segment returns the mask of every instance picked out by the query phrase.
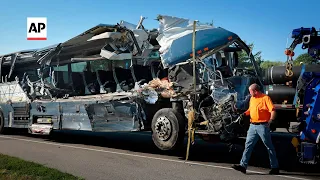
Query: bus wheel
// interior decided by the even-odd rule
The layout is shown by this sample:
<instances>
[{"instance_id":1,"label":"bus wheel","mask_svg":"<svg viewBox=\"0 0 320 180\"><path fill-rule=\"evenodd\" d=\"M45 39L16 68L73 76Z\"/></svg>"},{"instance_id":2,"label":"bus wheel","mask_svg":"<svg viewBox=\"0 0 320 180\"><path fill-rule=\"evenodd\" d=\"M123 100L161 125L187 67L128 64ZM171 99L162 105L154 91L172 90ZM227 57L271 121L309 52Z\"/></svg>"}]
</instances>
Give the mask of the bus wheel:
<instances>
[{"instance_id":1,"label":"bus wheel","mask_svg":"<svg viewBox=\"0 0 320 180\"><path fill-rule=\"evenodd\" d=\"M151 129L152 127L152 138L154 143L159 149L164 150L171 150L175 149L181 145L183 144L183 142L185 134L185 125L182 115L175 110L171 108L163 108L156 112L152 120Z\"/></svg>"},{"instance_id":2,"label":"bus wheel","mask_svg":"<svg viewBox=\"0 0 320 180\"><path fill-rule=\"evenodd\" d=\"M0 134L3 134L4 132L4 119L2 111L0 109Z\"/></svg>"}]
</instances>

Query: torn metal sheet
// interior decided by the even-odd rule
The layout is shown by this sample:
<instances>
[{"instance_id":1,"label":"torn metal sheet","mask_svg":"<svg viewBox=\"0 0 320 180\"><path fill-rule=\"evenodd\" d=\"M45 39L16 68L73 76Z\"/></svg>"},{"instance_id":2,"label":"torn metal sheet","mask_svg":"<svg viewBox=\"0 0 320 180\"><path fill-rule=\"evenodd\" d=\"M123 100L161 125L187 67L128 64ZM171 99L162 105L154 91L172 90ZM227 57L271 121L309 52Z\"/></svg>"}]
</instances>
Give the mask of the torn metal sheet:
<instances>
[{"instance_id":1,"label":"torn metal sheet","mask_svg":"<svg viewBox=\"0 0 320 180\"><path fill-rule=\"evenodd\" d=\"M116 35L111 36L111 35L107 33L93 37L92 39L98 39L105 38L109 41L108 42L101 50L100 56L104 57L109 60L124 60L141 57L141 56L148 57L148 56L151 52L150 50L154 47L148 41L149 37L148 33L141 29L133 29L125 33L119 33Z\"/></svg>"},{"instance_id":2,"label":"torn metal sheet","mask_svg":"<svg viewBox=\"0 0 320 180\"><path fill-rule=\"evenodd\" d=\"M68 40L62 44L63 47L72 46L82 43L86 42L89 39L98 34L100 34L106 32L111 32L115 30L116 29L115 25L107 24L99 24L89 29L75 37Z\"/></svg>"},{"instance_id":3,"label":"torn metal sheet","mask_svg":"<svg viewBox=\"0 0 320 180\"><path fill-rule=\"evenodd\" d=\"M123 35L119 32L106 32L99 34L92 37L87 40L87 41L91 41L101 39L108 39L106 38L111 39L120 39L122 36Z\"/></svg>"},{"instance_id":4,"label":"torn metal sheet","mask_svg":"<svg viewBox=\"0 0 320 180\"><path fill-rule=\"evenodd\" d=\"M232 91L226 86L219 86L215 86L215 87L210 96L209 96L201 103L210 102L205 106L201 107L200 110L201 114L205 121L201 123L205 125L208 132L218 134L220 135L221 140L226 140L231 137L235 135L234 132L240 126L236 126L233 124L237 124L238 116L235 111L234 106L237 101L237 93Z\"/></svg>"},{"instance_id":5,"label":"torn metal sheet","mask_svg":"<svg viewBox=\"0 0 320 180\"><path fill-rule=\"evenodd\" d=\"M61 43L59 44L54 45L41 49L37 50L35 53L36 55L39 59L37 61L40 65L47 64L45 65L49 65L53 57L57 55L61 49Z\"/></svg>"}]
</instances>

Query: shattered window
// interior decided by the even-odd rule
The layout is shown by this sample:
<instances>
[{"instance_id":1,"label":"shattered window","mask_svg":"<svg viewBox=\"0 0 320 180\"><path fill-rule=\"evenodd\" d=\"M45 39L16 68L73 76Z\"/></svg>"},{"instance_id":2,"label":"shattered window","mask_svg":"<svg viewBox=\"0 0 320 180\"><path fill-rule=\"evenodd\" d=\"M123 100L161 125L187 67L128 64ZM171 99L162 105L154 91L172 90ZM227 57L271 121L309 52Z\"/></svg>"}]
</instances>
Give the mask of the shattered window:
<instances>
[{"instance_id":1,"label":"shattered window","mask_svg":"<svg viewBox=\"0 0 320 180\"><path fill-rule=\"evenodd\" d=\"M67 65L62 65L64 66L58 66L54 67L54 71L66 71L67 73L68 69Z\"/></svg>"},{"instance_id":2,"label":"shattered window","mask_svg":"<svg viewBox=\"0 0 320 180\"><path fill-rule=\"evenodd\" d=\"M70 82L69 77L68 69L68 65L64 65L60 66L57 66L53 68L55 72L56 77L56 81L58 81L58 83L62 85L66 85Z\"/></svg>"},{"instance_id":3,"label":"shattered window","mask_svg":"<svg viewBox=\"0 0 320 180\"><path fill-rule=\"evenodd\" d=\"M37 70L35 69L27 69L29 70L25 70L25 71L28 76L31 82L32 81L33 82L39 80L38 73L37 75ZM23 75L21 72L20 76L22 77Z\"/></svg>"},{"instance_id":4,"label":"shattered window","mask_svg":"<svg viewBox=\"0 0 320 180\"><path fill-rule=\"evenodd\" d=\"M78 62L80 63L75 63L71 64L71 68L72 72L80 72L87 71L86 67L87 69L87 62Z\"/></svg>"},{"instance_id":5,"label":"shattered window","mask_svg":"<svg viewBox=\"0 0 320 180\"><path fill-rule=\"evenodd\" d=\"M42 77L45 82L48 83L52 82L52 79L51 74L52 76L51 72L52 68L50 67L46 67L42 69L43 73Z\"/></svg>"},{"instance_id":6,"label":"shattered window","mask_svg":"<svg viewBox=\"0 0 320 180\"><path fill-rule=\"evenodd\" d=\"M29 80L33 82L34 82L40 79L38 75L38 74L37 70L33 64L22 64L24 65L18 64L20 65L16 65L16 66L13 70L13 72L10 79L8 80L14 80L15 77L18 77L21 81L25 72L27 76L28 75ZM8 73L6 73L6 71L1 75L5 75L4 76L9 74L10 68L8 68ZM2 69L6 69L6 66L5 68Z\"/></svg>"},{"instance_id":7,"label":"shattered window","mask_svg":"<svg viewBox=\"0 0 320 180\"><path fill-rule=\"evenodd\" d=\"M149 54L149 58L158 59L160 58L160 55L158 51L153 51Z\"/></svg>"},{"instance_id":8,"label":"shattered window","mask_svg":"<svg viewBox=\"0 0 320 180\"><path fill-rule=\"evenodd\" d=\"M10 70L10 66L3 66L1 70L2 72L2 76L4 76L8 75Z\"/></svg>"},{"instance_id":9,"label":"shattered window","mask_svg":"<svg viewBox=\"0 0 320 180\"><path fill-rule=\"evenodd\" d=\"M96 60L94 61L90 61L91 71L94 72L99 71L97 70L111 71L110 64L111 66L111 61L109 60Z\"/></svg>"},{"instance_id":10,"label":"shattered window","mask_svg":"<svg viewBox=\"0 0 320 180\"><path fill-rule=\"evenodd\" d=\"M131 65L131 60L117 60L113 61L114 68L115 67L124 68L125 69L129 69Z\"/></svg>"},{"instance_id":11,"label":"shattered window","mask_svg":"<svg viewBox=\"0 0 320 180\"><path fill-rule=\"evenodd\" d=\"M250 55L249 55L243 50L240 52L236 52L238 53L239 63L238 67L241 68L252 70L254 69L254 67L251 61ZM258 66L260 64L261 60L260 52L259 52L255 54L253 54L253 55Z\"/></svg>"}]
</instances>

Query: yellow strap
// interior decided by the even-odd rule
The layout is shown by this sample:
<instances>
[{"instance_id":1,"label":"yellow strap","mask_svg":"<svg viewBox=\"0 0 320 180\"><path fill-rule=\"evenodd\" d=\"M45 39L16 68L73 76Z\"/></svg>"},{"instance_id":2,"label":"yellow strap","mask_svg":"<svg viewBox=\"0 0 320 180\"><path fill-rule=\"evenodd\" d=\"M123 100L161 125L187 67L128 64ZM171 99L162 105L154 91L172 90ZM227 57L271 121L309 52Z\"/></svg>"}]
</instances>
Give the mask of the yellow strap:
<instances>
[{"instance_id":1,"label":"yellow strap","mask_svg":"<svg viewBox=\"0 0 320 180\"><path fill-rule=\"evenodd\" d=\"M195 129L193 127L195 116L194 111L195 110L191 109L188 114L188 142L186 156L186 160L188 160L190 147L191 143L193 144L194 143L194 139Z\"/></svg>"},{"instance_id":2,"label":"yellow strap","mask_svg":"<svg viewBox=\"0 0 320 180\"><path fill-rule=\"evenodd\" d=\"M189 129L188 134L188 142L186 156L186 160L187 162L189 155L190 145L191 141L190 143L191 139L191 132Z\"/></svg>"},{"instance_id":3,"label":"yellow strap","mask_svg":"<svg viewBox=\"0 0 320 180\"><path fill-rule=\"evenodd\" d=\"M193 127L191 134L191 144L194 144L195 140L195 129Z\"/></svg>"}]
</instances>

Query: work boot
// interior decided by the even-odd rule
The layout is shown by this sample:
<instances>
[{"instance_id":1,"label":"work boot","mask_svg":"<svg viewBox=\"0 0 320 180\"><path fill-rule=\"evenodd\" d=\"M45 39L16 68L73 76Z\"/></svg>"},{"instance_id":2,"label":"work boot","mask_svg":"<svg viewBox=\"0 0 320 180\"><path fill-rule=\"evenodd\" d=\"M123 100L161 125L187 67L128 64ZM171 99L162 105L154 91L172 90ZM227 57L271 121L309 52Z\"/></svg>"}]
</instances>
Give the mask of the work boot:
<instances>
[{"instance_id":1,"label":"work boot","mask_svg":"<svg viewBox=\"0 0 320 180\"><path fill-rule=\"evenodd\" d=\"M278 175L279 173L279 168L272 168L269 172L270 175Z\"/></svg>"},{"instance_id":2,"label":"work boot","mask_svg":"<svg viewBox=\"0 0 320 180\"><path fill-rule=\"evenodd\" d=\"M242 167L244 166L238 165L233 165L232 168L245 174L246 174L246 168Z\"/></svg>"}]
</instances>

